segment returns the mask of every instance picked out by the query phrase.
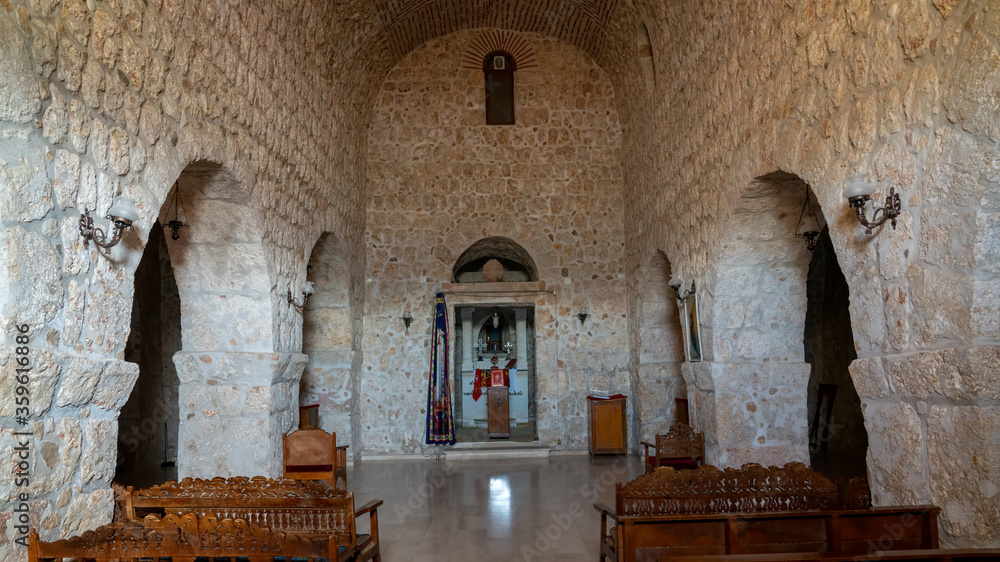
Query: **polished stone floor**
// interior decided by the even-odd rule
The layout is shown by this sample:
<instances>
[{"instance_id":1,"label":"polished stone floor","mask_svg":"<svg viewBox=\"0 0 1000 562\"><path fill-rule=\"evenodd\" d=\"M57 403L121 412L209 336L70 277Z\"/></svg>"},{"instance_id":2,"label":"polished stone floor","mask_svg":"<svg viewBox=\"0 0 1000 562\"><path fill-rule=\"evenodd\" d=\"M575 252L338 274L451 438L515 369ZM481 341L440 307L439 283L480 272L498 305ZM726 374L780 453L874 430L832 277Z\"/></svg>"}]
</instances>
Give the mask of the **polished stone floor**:
<instances>
[{"instance_id":1,"label":"polished stone floor","mask_svg":"<svg viewBox=\"0 0 1000 562\"><path fill-rule=\"evenodd\" d=\"M438 460L360 461L349 470L348 489L355 493L356 508L377 497L385 502L379 509L379 528L384 562L476 561L567 561L596 560L598 556L599 514L593 507L595 500L614 506L615 482L634 478L643 471L638 457L600 456L592 459L586 454L533 459L446 461ZM367 532L367 520L359 521L359 532Z\"/></svg>"}]
</instances>

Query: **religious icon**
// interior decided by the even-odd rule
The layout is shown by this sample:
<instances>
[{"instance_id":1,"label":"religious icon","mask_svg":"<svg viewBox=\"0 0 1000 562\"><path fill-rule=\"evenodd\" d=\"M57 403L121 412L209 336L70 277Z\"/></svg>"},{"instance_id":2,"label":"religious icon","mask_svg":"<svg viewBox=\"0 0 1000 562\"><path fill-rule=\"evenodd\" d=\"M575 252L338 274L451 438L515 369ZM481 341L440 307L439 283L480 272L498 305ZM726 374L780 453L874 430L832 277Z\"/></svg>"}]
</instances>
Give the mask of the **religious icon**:
<instances>
[{"instance_id":1,"label":"religious icon","mask_svg":"<svg viewBox=\"0 0 1000 562\"><path fill-rule=\"evenodd\" d=\"M685 348L685 353L687 361L692 362L702 361L702 353L697 298L697 294L693 294L684 301L685 323L684 331L686 343Z\"/></svg>"}]
</instances>

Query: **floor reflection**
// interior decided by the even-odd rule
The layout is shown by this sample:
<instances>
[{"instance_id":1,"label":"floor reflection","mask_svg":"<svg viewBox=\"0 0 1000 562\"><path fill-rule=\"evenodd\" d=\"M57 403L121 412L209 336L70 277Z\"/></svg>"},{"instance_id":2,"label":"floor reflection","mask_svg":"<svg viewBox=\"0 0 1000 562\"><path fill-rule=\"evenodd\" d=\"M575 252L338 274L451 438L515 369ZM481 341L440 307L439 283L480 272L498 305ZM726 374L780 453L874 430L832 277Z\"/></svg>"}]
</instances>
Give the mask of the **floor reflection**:
<instances>
[{"instance_id":1,"label":"floor reflection","mask_svg":"<svg viewBox=\"0 0 1000 562\"><path fill-rule=\"evenodd\" d=\"M378 514L383 560L413 562L472 559L504 562L518 560L551 561L594 559L598 556L599 515L592 507L594 502L613 504L615 482L633 478L643 471L638 458L609 456L592 458L583 454L539 459L447 462L430 460L360 462L351 469L348 479L359 506L376 497L385 502ZM367 524L360 519L359 528Z\"/></svg>"}]
</instances>

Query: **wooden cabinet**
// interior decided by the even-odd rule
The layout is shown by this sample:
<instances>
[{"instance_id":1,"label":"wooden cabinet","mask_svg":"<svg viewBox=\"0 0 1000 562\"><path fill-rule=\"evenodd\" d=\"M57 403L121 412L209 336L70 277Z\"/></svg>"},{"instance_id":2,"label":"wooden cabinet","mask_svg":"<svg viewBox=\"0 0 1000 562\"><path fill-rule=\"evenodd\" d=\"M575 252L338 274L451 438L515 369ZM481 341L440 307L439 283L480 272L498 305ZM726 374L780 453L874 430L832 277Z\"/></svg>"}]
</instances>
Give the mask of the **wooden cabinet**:
<instances>
[{"instance_id":1,"label":"wooden cabinet","mask_svg":"<svg viewBox=\"0 0 1000 562\"><path fill-rule=\"evenodd\" d=\"M590 454L618 454L627 455L626 397L604 400L588 400L589 406L590 434Z\"/></svg>"},{"instance_id":2,"label":"wooden cabinet","mask_svg":"<svg viewBox=\"0 0 1000 562\"><path fill-rule=\"evenodd\" d=\"M510 428L509 391L508 387L489 387L487 391L488 407L488 437L492 439L497 438L510 438Z\"/></svg>"}]
</instances>

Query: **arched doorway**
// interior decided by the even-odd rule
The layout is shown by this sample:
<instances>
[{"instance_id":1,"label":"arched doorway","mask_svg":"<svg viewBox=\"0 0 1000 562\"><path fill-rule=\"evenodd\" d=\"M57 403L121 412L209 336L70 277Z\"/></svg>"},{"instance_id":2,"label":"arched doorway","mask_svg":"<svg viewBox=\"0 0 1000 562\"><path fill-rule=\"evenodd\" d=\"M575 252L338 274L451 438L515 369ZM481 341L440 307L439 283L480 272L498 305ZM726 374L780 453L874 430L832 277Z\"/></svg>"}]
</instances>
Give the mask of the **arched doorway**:
<instances>
[{"instance_id":1,"label":"arched doorway","mask_svg":"<svg viewBox=\"0 0 1000 562\"><path fill-rule=\"evenodd\" d=\"M174 209L186 226L178 239L166 242L180 300L181 348L172 358L180 381L178 393L178 438L177 471L180 478L246 475L278 476L281 472L281 434L291 428L297 404L299 379L305 358L300 354L274 353L274 325L271 292L275 283L270 274L273 270L264 251L261 222L248 187L233 172L214 162L199 161L189 164L176 180L177 204L169 197L161 213L161 222L173 219Z\"/></svg>"},{"instance_id":2,"label":"arched doorway","mask_svg":"<svg viewBox=\"0 0 1000 562\"><path fill-rule=\"evenodd\" d=\"M150 230L149 239L135 273L130 333L124 352L124 360L139 365L139 375L130 395L119 416L118 457L115 481L123 485L146 486L176 478L177 434L179 422L178 401L179 381L172 357L181 347L181 318L179 296L163 230L159 223L154 223Z\"/></svg>"},{"instance_id":3,"label":"arched doorway","mask_svg":"<svg viewBox=\"0 0 1000 562\"><path fill-rule=\"evenodd\" d=\"M837 261L829 231L825 228L819 236L810 262L807 286L807 307L804 337L805 359L811 366L807 399L811 458L812 466L831 478L865 476L868 441L860 399L849 371L850 364L857 358L849 309L850 289Z\"/></svg>"},{"instance_id":4,"label":"arched doorway","mask_svg":"<svg viewBox=\"0 0 1000 562\"><path fill-rule=\"evenodd\" d=\"M488 237L473 243L457 260L453 268L453 281L462 284L488 284L475 302L455 307L456 323L456 342L460 348L454 355L454 406L456 438L460 442L480 442L501 439L526 442L538 440L537 423L535 344L535 308L533 303L512 301L508 292L517 290L518 284L534 282L537 278L537 268L529 253L513 240L503 237Z\"/></svg>"},{"instance_id":5,"label":"arched doorway","mask_svg":"<svg viewBox=\"0 0 1000 562\"><path fill-rule=\"evenodd\" d=\"M317 406L318 427L337 434L338 444L348 444L353 442L354 429L352 421L352 411L354 407L356 361L361 360L356 351L357 337L353 320L351 297L351 256L345 245L332 233L321 234L312 251L308 265L307 280L313 283L314 292L303 309L303 338L302 351L309 357L301 381L299 398L300 406Z\"/></svg>"},{"instance_id":6,"label":"arched doorway","mask_svg":"<svg viewBox=\"0 0 1000 562\"><path fill-rule=\"evenodd\" d=\"M697 382L700 401L699 410L715 424L714 435L706 435L710 463L735 467L747 462L778 466L791 461L809 462L809 413L807 391L813 366L807 362L805 339L807 321L809 263L815 258L801 238L797 236L809 186L795 174L776 172L755 178L732 210L718 257L718 271L712 294L699 294L703 306L711 303L711 315L702 313L706 324L702 331L708 365L701 367L700 375L686 378ZM819 223L824 222L820 209L814 207Z\"/></svg>"}]
</instances>

